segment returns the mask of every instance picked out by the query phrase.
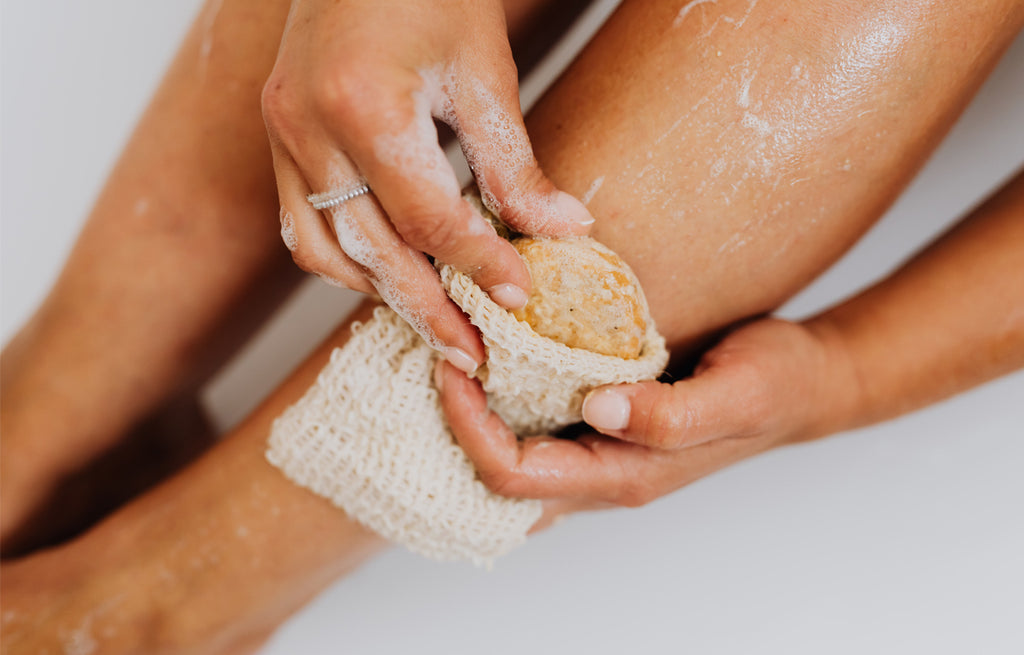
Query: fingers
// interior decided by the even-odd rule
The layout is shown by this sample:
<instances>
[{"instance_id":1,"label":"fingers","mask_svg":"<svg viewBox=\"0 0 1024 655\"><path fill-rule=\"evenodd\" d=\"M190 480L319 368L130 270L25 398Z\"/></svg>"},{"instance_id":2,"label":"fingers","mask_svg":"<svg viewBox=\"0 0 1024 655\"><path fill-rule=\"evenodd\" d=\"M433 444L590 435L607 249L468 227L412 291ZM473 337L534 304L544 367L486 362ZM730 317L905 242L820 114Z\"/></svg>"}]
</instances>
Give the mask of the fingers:
<instances>
[{"instance_id":1,"label":"fingers","mask_svg":"<svg viewBox=\"0 0 1024 655\"><path fill-rule=\"evenodd\" d=\"M485 84L473 79L463 80L452 90L451 115L446 117L457 134L465 156L472 169L486 205L515 230L526 234L556 237L585 235L594 221L588 210L579 200L557 189L541 170L535 158L521 113L515 69L509 53L506 78Z\"/></svg>"},{"instance_id":2,"label":"fingers","mask_svg":"<svg viewBox=\"0 0 1024 655\"><path fill-rule=\"evenodd\" d=\"M486 221L462 198L456 175L440 146L427 101L422 91L416 91L408 99L390 101L391 110L386 112L346 112L347 125L334 125L340 145L359 167L401 238L414 249L425 252L467 274L497 302L508 308L519 308L526 303L531 285L528 271L512 245L499 237Z\"/></svg>"},{"instance_id":3,"label":"fingers","mask_svg":"<svg viewBox=\"0 0 1024 655\"><path fill-rule=\"evenodd\" d=\"M531 285L528 270L516 251L461 196L457 178L438 142L432 116L449 98L450 90L420 74L390 68L387 84L363 72L329 83L303 115L286 93L285 79L271 79L264 93L264 109L272 139L280 142L282 176L291 181L279 183L290 204L283 216L285 236L289 236L288 215L296 235L300 259L308 268L333 268L333 277L352 287L360 284L350 265L346 271L338 252L327 248L302 247L301 230L323 246L324 225L316 225L306 205L296 198L304 191L328 192L353 186L360 177L365 178L375 195L357 197L324 212L343 253L355 264L384 300L407 320L426 340L464 370L471 370L483 360L483 345L465 317L448 299L424 252L470 275L499 305L514 309L526 304ZM518 107L514 67L507 56L512 76L499 104L480 102L462 113L468 134L481 143L492 141L490 131L505 130L516 143L507 162L500 145L477 148L483 185L508 220L525 232L584 233L590 218L583 206L567 195L557 192L536 166ZM497 118L489 123L485 111L494 113L492 105L499 107Z\"/></svg>"},{"instance_id":4,"label":"fingers","mask_svg":"<svg viewBox=\"0 0 1024 655\"><path fill-rule=\"evenodd\" d=\"M482 481L496 493L513 497L581 499L627 505L645 504L658 495L661 476L655 471L670 454L654 452L640 446L593 435L576 441L544 437L532 437L519 442L511 431L497 415L487 409L486 397L479 385L442 361L436 370L435 381L440 384L442 405L456 439L475 465Z\"/></svg>"},{"instance_id":5,"label":"fingers","mask_svg":"<svg viewBox=\"0 0 1024 655\"><path fill-rule=\"evenodd\" d=\"M483 343L462 311L447 297L436 271L424 255L404 241L383 212L374 195L361 195L321 212L314 209L306 197L311 187L318 192L331 192L356 186L360 178L358 170L329 138L300 139L294 133L280 128L288 122L278 118L269 129L282 204L282 234L297 247L293 255L301 267L341 280L348 286L364 291L374 291L410 324L430 346L443 353L448 360L466 372L474 371L484 359ZM300 152L301 159L297 162L290 152Z\"/></svg>"},{"instance_id":6,"label":"fingers","mask_svg":"<svg viewBox=\"0 0 1024 655\"><path fill-rule=\"evenodd\" d=\"M441 402L453 434L476 467L481 479L492 491L507 496L561 501L552 506L552 516L564 511L596 508L606 504L634 507L643 505L728 465L770 448L772 444L764 439L723 439L680 450L655 449L600 435L586 435L575 441L545 437L530 438L517 442L508 427L487 408L485 394L478 384L442 362L435 371L435 381L441 392Z\"/></svg>"},{"instance_id":7,"label":"fingers","mask_svg":"<svg viewBox=\"0 0 1024 655\"><path fill-rule=\"evenodd\" d=\"M447 296L435 270L424 254L411 247L404 241L384 214L374 195L366 194L324 211L333 226L334 236L344 252L357 264L383 301L403 317L431 347L443 353L448 360L467 373L474 371L484 359L483 345L476 331L462 312ZM358 178L352 171L338 172L341 163L324 167L336 171L332 176L320 178L309 171L305 174L323 188L338 188L340 179L354 180Z\"/></svg>"},{"instance_id":8,"label":"fingers","mask_svg":"<svg viewBox=\"0 0 1024 655\"><path fill-rule=\"evenodd\" d=\"M273 159L281 209L281 231L282 239L299 267L320 277L331 284L367 293L373 293L373 287L366 279L362 271L343 251L319 211L315 210L306 200L309 190L304 178L292 159L279 145L272 144Z\"/></svg>"},{"instance_id":9,"label":"fingers","mask_svg":"<svg viewBox=\"0 0 1024 655\"><path fill-rule=\"evenodd\" d=\"M755 369L736 366L711 366L705 368L693 377L673 384L665 384L652 381L633 384L603 387L590 392L584 401L583 415L586 422L604 434L637 444L659 449L677 449L691 447L721 438L750 436L759 430L757 417L766 415L766 389Z\"/></svg>"}]
</instances>

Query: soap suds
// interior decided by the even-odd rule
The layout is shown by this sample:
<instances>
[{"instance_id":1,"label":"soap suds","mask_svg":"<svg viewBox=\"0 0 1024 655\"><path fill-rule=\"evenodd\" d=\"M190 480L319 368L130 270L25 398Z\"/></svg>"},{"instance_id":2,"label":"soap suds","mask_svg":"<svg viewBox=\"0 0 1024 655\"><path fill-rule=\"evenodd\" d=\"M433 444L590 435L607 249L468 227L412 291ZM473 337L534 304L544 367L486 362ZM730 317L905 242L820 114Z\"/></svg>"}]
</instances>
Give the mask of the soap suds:
<instances>
[{"instance_id":1,"label":"soap suds","mask_svg":"<svg viewBox=\"0 0 1024 655\"><path fill-rule=\"evenodd\" d=\"M741 126L754 130L760 137L769 137L773 135L773 129L770 123L763 119L747 111L741 120Z\"/></svg>"},{"instance_id":2,"label":"soap suds","mask_svg":"<svg viewBox=\"0 0 1024 655\"><path fill-rule=\"evenodd\" d=\"M64 651L64 655L91 655L96 649L98 644L91 633L92 616L88 616L80 627L72 631L61 639Z\"/></svg>"},{"instance_id":3,"label":"soap suds","mask_svg":"<svg viewBox=\"0 0 1024 655\"><path fill-rule=\"evenodd\" d=\"M204 18L203 31L203 36L200 44L199 55L200 78L205 80L209 59L214 43L214 31L215 25L223 4L223 0L214 0L211 4Z\"/></svg>"},{"instance_id":4,"label":"soap suds","mask_svg":"<svg viewBox=\"0 0 1024 655\"><path fill-rule=\"evenodd\" d=\"M737 98L737 104L743 108L749 108L750 104L750 90L751 84L758 74L755 71L752 75L749 71L744 70L741 80L739 91Z\"/></svg>"},{"instance_id":5,"label":"soap suds","mask_svg":"<svg viewBox=\"0 0 1024 655\"><path fill-rule=\"evenodd\" d=\"M758 3L759 0L748 0L748 6L746 11L740 20L733 19L727 16L723 17L723 21L733 24L734 28L737 29L741 28L745 23Z\"/></svg>"},{"instance_id":6,"label":"soap suds","mask_svg":"<svg viewBox=\"0 0 1024 655\"><path fill-rule=\"evenodd\" d=\"M99 645L92 632L92 627L95 619L105 614L122 602L123 595L119 595L105 601L83 617L78 626L69 632L60 631L59 637L63 647L64 655L90 655L95 652ZM104 632L105 635L111 633L112 629L108 627Z\"/></svg>"},{"instance_id":7,"label":"soap suds","mask_svg":"<svg viewBox=\"0 0 1024 655\"><path fill-rule=\"evenodd\" d=\"M393 132L379 135L373 141L374 156L381 164L397 170L402 174L438 188L451 197L457 197L460 192L457 176L439 143L437 131L432 119L441 89L442 82L439 74L421 74L423 86L412 94L413 114L406 125Z\"/></svg>"},{"instance_id":8,"label":"soap suds","mask_svg":"<svg viewBox=\"0 0 1024 655\"><path fill-rule=\"evenodd\" d=\"M396 132L378 135L373 139L373 150L375 158L382 164L397 171L402 175L437 188L450 197L458 196L460 190L456 174L438 142L437 133L430 114L417 111L416 115L406 127Z\"/></svg>"},{"instance_id":9,"label":"soap suds","mask_svg":"<svg viewBox=\"0 0 1024 655\"><path fill-rule=\"evenodd\" d=\"M718 0L693 0L681 8L673 23L673 27L678 27L683 23L687 15L697 6L708 3L717 4Z\"/></svg>"},{"instance_id":10,"label":"soap suds","mask_svg":"<svg viewBox=\"0 0 1024 655\"><path fill-rule=\"evenodd\" d=\"M427 318L421 311L414 309L423 300L412 296L406 291L401 275L396 279L395 273L385 263L375 248L371 237L376 237L376 241L384 241L387 237L378 230L378 234L373 234L372 227L360 224L344 204L330 209L335 233L340 246L349 258L368 272L368 279L377 291L383 301L409 323L431 348L438 350L446 346L442 340L434 333Z\"/></svg>"},{"instance_id":11,"label":"soap suds","mask_svg":"<svg viewBox=\"0 0 1024 655\"><path fill-rule=\"evenodd\" d=\"M587 190L582 196L581 201L584 205L588 205L604 183L605 178L604 176L600 176L595 179Z\"/></svg>"},{"instance_id":12,"label":"soap suds","mask_svg":"<svg viewBox=\"0 0 1024 655\"><path fill-rule=\"evenodd\" d=\"M298 241L294 226L294 220L292 215L282 206L280 210L281 236L284 243L290 252L294 252L298 246Z\"/></svg>"},{"instance_id":13,"label":"soap suds","mask_svg":"<svg viewBox=\"0 0 1024 655\"><path fill-rule=\"evenodd\" d=\"M367 235L368 230L366 226L361 226L346 206L342 205L330 209L335 234L342 249L353 261L381 278L387 277L387 272L381 259Z\"/></svg>"},{"instance_id":14,"label":"soap suds","mask_svg":"<svg viewBox=\"0 0 1024 655\"><path fill-rule=\"evenodd\" d=\"M421 71L424 98L429 99L433 115L451 127L456 134L463 154L476 181L483 204L490 211L505 220L511 219L504 210L514 206L517 211L514 227L525 232L544 232L553 217L566 218L576 214L559 192L545 195L530 192L530 188L521 184L526 171L536 165L532 147L520 116L509 109L488 83L450 65ZM473 110L459 113L462 107Z\"/></svg>"}]
</instances>

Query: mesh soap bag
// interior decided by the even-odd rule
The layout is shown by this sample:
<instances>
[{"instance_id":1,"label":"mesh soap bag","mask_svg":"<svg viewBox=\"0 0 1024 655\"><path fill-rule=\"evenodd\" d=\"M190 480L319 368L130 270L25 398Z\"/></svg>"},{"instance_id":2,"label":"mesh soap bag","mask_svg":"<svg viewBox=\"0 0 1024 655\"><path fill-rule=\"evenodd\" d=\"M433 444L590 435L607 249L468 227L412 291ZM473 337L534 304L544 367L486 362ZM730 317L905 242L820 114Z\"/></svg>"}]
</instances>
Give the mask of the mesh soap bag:
<instances>
[{"instance_id":1,"label":"mesh soap bag","mask_svg":"<svg viewBox=\"0 0 1024 655\"><path fill-rule=\"evenodd\" d=\"M541 513L540 501L506 498L492 493L480 482L472 464L449 432L432 379L437 354L391 308L379 307L368 322L354 325L350 340L334 352L314 385L273 423L266 458L293 482L326 498L360 523L414 552L440 560L465 559L485 565L522 543ZM658 376L669 359L664 342L652 323L638 283L634 287L645 321L638 357L624 358L572 347L538 334L529 324L493 302L469 277L443 264L438 267L448 295L462 308L480 331L488 357L478 372L491 406L519 436L547 433L580 421L582 401L588 390L604 384L652 379ZM490 220L494 221L475 195L468 199ZM588 239L586 245L611 254L606 248Z\"/></svg>"}]
</instances>

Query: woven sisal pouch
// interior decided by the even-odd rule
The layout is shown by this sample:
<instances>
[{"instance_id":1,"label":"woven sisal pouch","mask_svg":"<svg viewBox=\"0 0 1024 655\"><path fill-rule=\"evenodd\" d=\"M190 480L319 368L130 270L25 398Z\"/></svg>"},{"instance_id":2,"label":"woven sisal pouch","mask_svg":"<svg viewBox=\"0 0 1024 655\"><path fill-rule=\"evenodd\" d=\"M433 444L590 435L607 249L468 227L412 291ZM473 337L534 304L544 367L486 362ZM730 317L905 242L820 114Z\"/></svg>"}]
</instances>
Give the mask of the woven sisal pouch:
<instances>
[{"instance_id":1,"label":"woven sisal pouch","mask_svg":"<svg viewBox=\"0 0 1024 655\"><path fill-rule=\"evenodd\" d=\"M417 553L440 560L464 559L487 565L525 540L527 531L541 515L540 501L507 498L491 493L478 479L474 467L448 430L431 377L437 354L391 309L380 307L368 322L354 325L350 342L335 350L313 387L274 422L265 456L292 481L324 497L365 526ZM489 405L521 436L546 433L580 421L582 400L589 389L604 384L656 378L668 360L665 344L648 317L646 340L639 359L627 360L569 347L541 336L491 300L470 278L444 265L440 272L448 293L479 329L487 349L487 360L478 373L489 396Z\"/></svg>"}]
</instances>

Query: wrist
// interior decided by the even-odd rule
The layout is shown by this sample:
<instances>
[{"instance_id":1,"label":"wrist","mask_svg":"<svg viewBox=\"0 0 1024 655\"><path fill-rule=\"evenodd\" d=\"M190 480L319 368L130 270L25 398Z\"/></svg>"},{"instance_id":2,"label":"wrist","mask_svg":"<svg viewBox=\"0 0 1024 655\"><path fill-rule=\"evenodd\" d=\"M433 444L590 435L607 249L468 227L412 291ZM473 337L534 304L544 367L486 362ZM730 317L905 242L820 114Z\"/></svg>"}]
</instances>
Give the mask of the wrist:
<instances>
[{"instance_id":1,"label":"wrist","mask_svg":"<svg viewBox=\"0 0 1024 655\"><path fill-rule=\"evenodd\" d=\"M814 439L855 428L863 424L865 390L862 376L840 326L826 315L819 315L805 321L801 324L818 342L821 354L817 375L817 385L819 389L814 415L809 422L808 439Z\"/></svg>"}]
</instances>

